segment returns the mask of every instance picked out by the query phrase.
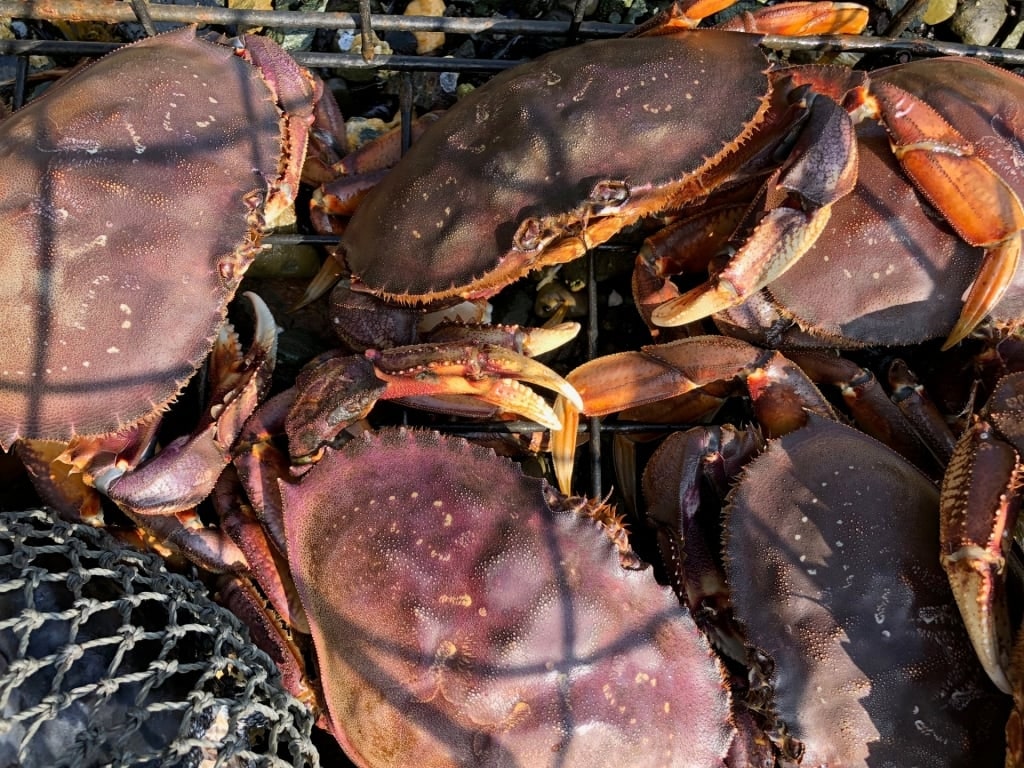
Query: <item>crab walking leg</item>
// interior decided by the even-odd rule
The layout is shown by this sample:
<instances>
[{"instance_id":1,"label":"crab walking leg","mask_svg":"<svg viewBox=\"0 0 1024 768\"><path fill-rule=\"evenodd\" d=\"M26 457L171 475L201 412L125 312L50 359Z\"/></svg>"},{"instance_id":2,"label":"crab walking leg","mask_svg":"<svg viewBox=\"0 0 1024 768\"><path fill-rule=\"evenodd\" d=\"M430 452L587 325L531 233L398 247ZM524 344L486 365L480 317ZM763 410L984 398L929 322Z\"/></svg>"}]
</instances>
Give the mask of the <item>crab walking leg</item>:
<instances>
[{"instance_id":1,"label":"crab walking leg","mask_svg":"<svg viewBox=\"0 0 1024 768\"><path fill-rule=\"evenodd\" d=\"M810 114L789 161L773 178L767 201L770 209L726 267L707 282L653 310L651 317L655 324L668 327L686 324L743 303L795 264L814 243L829 221L831 205L852 191L855 185L858 156L853 124L845 110L829 97L815 97L811 105Z\"/></svg>"},{"instance_id":2,"label":"crab walking leg","mask_svg":"<svg viewBox=\"0 0 1024 768\"><path fill-rule=\"evenodd\" d=\"M551 451L560 487L570 485L575 445L575 425L580 412L590 416L602 416L669 399L716 383L736 381L743 385L752 398L755 415L769 436L782 435L804 426L811 412L833 421L838 418L834 409L810 380L798 367L777 351L764 350L737 339L707 336L688 338L665 344L644 346L641 350L614 354L594 359L573 370L566 378L582 399L582 406L561 401L557 406L570 428L552 432Z\"/></svg>"}]
</instances>

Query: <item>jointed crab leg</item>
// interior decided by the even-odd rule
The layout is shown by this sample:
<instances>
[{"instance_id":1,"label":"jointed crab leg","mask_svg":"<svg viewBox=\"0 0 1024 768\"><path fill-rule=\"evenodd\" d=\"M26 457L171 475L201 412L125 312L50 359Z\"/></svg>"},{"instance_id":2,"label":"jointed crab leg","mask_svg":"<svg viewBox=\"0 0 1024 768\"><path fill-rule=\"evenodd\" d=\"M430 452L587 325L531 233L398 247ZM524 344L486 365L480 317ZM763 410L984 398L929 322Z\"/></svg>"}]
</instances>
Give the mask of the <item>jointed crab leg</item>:
<instances>
[{"instance_id":1,"label":"jointed crab leg","mask_svg":"<svg viewBox=\"0 0 1024 768\"><path fill-rule=\"evenodd\" d=\"M726 268L705 283L655 309L651 316L653 323L663 326L683 325L740 304L784 273L813 245L829 221L831 205L852 191L855 185L858 156L852 123L847 113L830 98L818 97L813 100L810 115L789 163L769 181L768 211Z\"/></svg>"},{"instance_id":2,"label":"jointed crab leg","mask_svg":"<svg viewBox=\"0 0 1024 768\"><path fill-rule=\"evenodd\" d=\"M390 400L398 399L421 408L465 415L475 413L513 413L552 429L560 428L561 422L544 400L521 382L525 382L553 390L581 409L583 404L574 388L547 367L519 353L499 346L456 341L367 351L364 356L332 357L312 363L297 379L299 394L285 422L292 459L305 460L317 456L321 448L354 421L364 416L379 399ZM471 400L489 406L474 412Z\"/></svg>"},{"instance_id":3,"label":"jointed crab leg","mask_svg":"<svg viewBox=\"0 0 1024 768\"><path fill-rule=\"evenodd\" d=\"M1011 633L1005 597L1006 557L1021 503L1019 490L1024 483L1024 465L1021 461L1021 447L1024 442L1018 392L1024 385L1024 374L1016 373L1003 378L990 398L985 418L977 417L958 442L943 481L940 500L942 519L941 533L942 561L976 652L991 680L1006 693L1012 692L1007 673L1010 658Z\"/></svg>"},{"instance_id":4,"label":"jointed crab leg","mask_svg":"<svg viewBox=\"0 0 1024 768\"><path fill-rule=\"evenodd\" d=\"M943 347L947 349L966 337L997 303L1012 280L1020 259L1021 231L1024 227L1024 207L1014 190L985 160L977 155L973 146L933 108L921 98L891 83L875 81L862 109L883 122L890 136L894 152L905 172L965 241L985 248L986 254L979 273L967 297L960 317Z\"/></svg>"},{"instance_id":5,"label":"jointed crab leg","mask_svg":"<svg viewBox=\"0 0 1024 768\"><path fill-rule=\"evenodd\" d=\"M644 346L641 350L604 356L588 362L571 372L567 378L582 398L583 406L559 400L557 407L569 427L577 423L579 412L598 417L665 400L719 383L742 382L750 393L756 414L769 436L781 435L803 426L812 412L829 419L838 418L833 408L801 370L778 352L760 349L737 339L707 336L688 338L665 344ZM552 432L551 451L560 487L567 488L570 484L575 446L575 429Z\"/></svg>"}]
</instances>

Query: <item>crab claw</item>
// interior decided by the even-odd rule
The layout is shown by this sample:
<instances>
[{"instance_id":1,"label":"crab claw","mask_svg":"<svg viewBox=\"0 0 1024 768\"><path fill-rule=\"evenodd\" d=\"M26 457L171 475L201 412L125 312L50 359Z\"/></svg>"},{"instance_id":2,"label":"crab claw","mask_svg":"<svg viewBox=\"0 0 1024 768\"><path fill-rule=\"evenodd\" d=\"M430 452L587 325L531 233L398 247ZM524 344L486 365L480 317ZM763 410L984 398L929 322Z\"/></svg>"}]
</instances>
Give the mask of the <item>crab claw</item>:
<instances>
[{"instance_id":1,"label":"crab claw","mask_svg":"<svg viewBox=\"0 0 1024 768\"><path fill-rule=\"evenodd\" d=\"M858 154L853 125L848 114L831 99L814 98L808 118L787 164L775 173L765 190L765 204L768 210L726 267L704 284L655 309L650 317L656 325L671 327L689 323L741 304L788 270L813 246L830 221L832 204L850 193L855 186Z\"/></svg>"},{"instance_id":2,"label":"crab claw","mask_svg":"<svg viewBox=\"0 0 1024 768\"><path fill-rule=\"evenodd\" d=\"M1021 249L1021 235L1018 231L1004 241L986 249L982 264L965 300L961 314L942 347L943 351L948 350L970 334L975 328L991 311L997 305L1011 283L1020 261Z\"/></svg>"},{"instance_id":3,"label":"crab claw","mask_svg":"<svg viewBox=\"0 0 1024 768\"><path fill-rule=\"evenodd\" d=\"M367 356L374 364L378 376L389 384L386 399L411 399L418 405L422 397L465 395L534 421L549 429L558 429L561 425L556 415L542 398L523 384L528 383L554 391L582 410L583 402L574 387L548 367L512 350L489 344L440 343L366 352Z\"/></svg>"},{"instance_id":4,"label":"crab claw","mask_svg":"<svg viewBox=\"0 0 1024 768\"><path fill-rule=\"evenodd\" d=\"M991 680L1003 691L1010 693L1011 689L1007 676L1011 643L1011 633L1005 599L1005 547L1011 544L1010 538L1019 509L1020 499L1014 491L1021 485L1024 468L1014 447L997 437L990 423L978 417L959 441L944 478L940 496L942 561L974 648Z\"/></svg>"},{"instance_id":5,"label":"crab claw","mask_svg":"<svg viewBox=\"0 0 1024 768\"><path fill-rule=\"evenodd\" d=\"M998 302L1011 282L1020 257L1021 231L1024 227L1024 205L1018 196L1017 188L1000 174L996 155L985 159L987 153L952 126L962 121L954 119L948 109L961 109L957 116L990 102L993 81L1001 92L1007 88L1000 79L995 81L987 69L967 65L954 71L945 69L949 64L940 64L933 74L952 80L971 77L971 107L938 97L933 104L913 92L918 86L914 76L899 72L874 83L859 109L882 120L889 134L894 153L907 175L956 232L968 243L984 248L986 252L981 269L967 297L962 313L942 349L948 349L967 336ZM1004 119L994 112L993 124ZM1009 131L1005 139L1012 142L1013 131ZM993 137L985 141L1000 143Z\"/></svg>"},{"instance_id":6,"label":"crab claw","mask_svg":"<svg viewBox=\"0 0 1024 768\"><path fill-rule=\"evenodd\" d=\"M490 344L445 342L395 347L383 350L368 350L363 356L327 357L307 366L297 381L298 394L286 420L286 429L292 458L297 461L312 461L319 457L320 449L354 421L365 416L378 400L399 400L418 408L467 416L493 416L500 413L511 413L536 422L549 429L559 429L560 421L548 404L523 382L550 389L582 409L582 400L574 388L549 368L517 352Z\"/></svg>"},{"instance_id":7,"label":"crab claw","mask_svg":"<svg viewBox=\"0 0 1024 768\"><path fill-rule=\"evenodd\" d=\"M140 515L164 515L184 511L196 505L211 493L221 472L230 460L230 450L244 423L253 412L268 387L276 358L276 324L268 306L255 294L247 291L256 319L256 328L250 351L243 356L236 337L229 325L223 328L211 357L211 373L214 378L210 406L204 419L194 434L172 441L157 455L136 469L126 468L117 463L95 469L95 487L119 504Z\"/></svg>"}]
</instances>

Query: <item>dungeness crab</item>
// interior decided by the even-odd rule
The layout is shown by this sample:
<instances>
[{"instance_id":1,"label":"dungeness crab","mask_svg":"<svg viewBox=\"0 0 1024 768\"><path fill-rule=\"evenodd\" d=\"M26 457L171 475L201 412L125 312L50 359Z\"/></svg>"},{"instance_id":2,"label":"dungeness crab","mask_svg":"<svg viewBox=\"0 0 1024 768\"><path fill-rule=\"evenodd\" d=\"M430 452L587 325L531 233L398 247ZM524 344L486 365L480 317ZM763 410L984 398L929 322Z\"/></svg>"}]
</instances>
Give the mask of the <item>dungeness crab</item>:
<instances>
[{"instance_id":1,"label":"dungeness crab","mask_svg":"<svg viewBox=\"0 0 1024 768\"><path fill-rule=\"evenodd\" d=\"M290 207L297 189L319 85L274 43L262 37L245 38L240 49L207 41L187 27L122 48L59 82L39 98L0 123L0 159L5 169L0 187L0 239L4 244L4 292L0 317L10 340L0 353L0 444L7 450L18 439L57 440L105 436L154 418L174 399L210 351L239 282L258 249L260 233Z\"/></svg>"},{"instance_id":2,"label":"dungeness crab","mask_svg":"<svg viewBox=\"0 0 1024 768\"><path fill-rule=\"evenodd\" d=\"M699 20L729 4L723 0L689 0L631 39L597 41L561 50L500 75L457 104L428 129L391 173L369 193L342 235L341 256L354 276L353 286L397 302L416 303L489 296L530 270L571 260L644 217L676 213L734 185L764 180L765 208L733 259L706 283L653 312L657 325L679 325L740 304L797 262L827 227L833 205L853 190L858 172L854 123L869 115L884 125L903 171L964 240L986 250L959 319L949 331L948 346L963 338L992 310L1015 273L1024 218L1019 178L1010 156L1021 137L1016 105L1024 80L979 62L944 60L932 66L912 64L886 70L875 77L838 67L796 67L771 71L754 35L714 29L690 30ZM864 8L845 4L784 4L747 16L733 27L753 31L860 31L866 19ZM937 82L977 83L985 109L967 118L975 86L937 90Z\"/></svg>"},{"instance_id":3,"label":"dungeness crab","mask_svg":"<svg viewBox=\"0 0 1024 768\"><path fill-rule=\"evenodd\" d=\"M1020 503L1020 372L1000 378L984 412L963 435L944 475L941 500L936 485L905 460L860 432L834 423L835 414L803 373L777 352L761 352L737 340L703 336L593 360L569 375L591 413L605 413L720 386L733 378L745 383L759 422L777 438L739 477L730 497L726 524L726 590L705 547L690 540L701 527L693 521L701 473L724 460L705 445L726 445L726 436L671 436L653 457L643 480L648 510L672 584L716 642L752 670L749 697L783 756L825 765L869 764L878 756L909 749L911 728L925 735L913 749L921 765L967 764L980 758L979 745L999 744L991 722L1005 710L983 673L1005 691L1021 696L1021 653L1011 658L1006 606L1002 599L1010 539ZM877 399L866 380L846 383L857 420L873 427L901 415L885 397ZM795 358L825 380L842 369L863 374L856 366L828 365L828 355L801 353ZM1007 724L1008 764L1019 764L1021 732L1019 708ZM751 649L737 653L737 633L717 625L734 610ZM912 708L920 725L891 728L901 707ZM730 437L729 450L755 453L759 443ZM898 535L883 532L895 524L902 532L898 549L885 546ZM914 704L900 703L903 690L915 691ZM910 428L901 422L889 425L890 432ZM562 417L572 428L571 408ZM918 655L897 664L903 653Z\"/></svg>"},{"instance_id":4,"label":"dungeness crab","mask_svg":"<svg viewBox=\"0 0 1024 768\"><path fill-rule=\"evenodd\" d=\"M339 452L331 450L296 484L282 485L290 562L313 635L333 732L360 768L392 766L595 766L722 766L736 737L723 672L704 639L668 589L656 585L648 570L637 570L618 518L602 504L563 497L541 480L525 477L515 465L463 440L426 432L390 429L354 440Z\"/></svg>"},{"instance_id":5,"label":"dungeness crab","mask_svg":"<svg viewBox=\"0 0 1024 768\"><path fill-rule=\"evenodd\" d=\"M187 27L124 47L73 74L0 124L0 153L6 172L0 187L0 235L8 274L2 320L13 342L0 353L0 447L16 445L42 484L70 465L127 511L164 515L148 524L157 538L181 546L191 527L204 542L192 552L211 564L219 555L203 527L170 518L205 499L230 459L232 444L269 385L275 351L275 323L268 310L253 296L257 317L254 347L244 355L225 319L227 307L259 247L260 235L292 207L317 119L336 130L341 117L320 82L266 37L243 37L236 46L207 41ZM520 355L475 341L381 352L363 360L371 378L389 379L391 397L447 393L462 373L475 378L456 392L489 394L491 365L527 377L524 367L559 386L561 378ZM152 444L160 416L215 347L211 366L212 400L195 433L171 444L139 474L131 474ZM80 488L68 507L80 506L89 492ZM506 384L500 393L527 392Z\"/></svg>"}]
</instances>

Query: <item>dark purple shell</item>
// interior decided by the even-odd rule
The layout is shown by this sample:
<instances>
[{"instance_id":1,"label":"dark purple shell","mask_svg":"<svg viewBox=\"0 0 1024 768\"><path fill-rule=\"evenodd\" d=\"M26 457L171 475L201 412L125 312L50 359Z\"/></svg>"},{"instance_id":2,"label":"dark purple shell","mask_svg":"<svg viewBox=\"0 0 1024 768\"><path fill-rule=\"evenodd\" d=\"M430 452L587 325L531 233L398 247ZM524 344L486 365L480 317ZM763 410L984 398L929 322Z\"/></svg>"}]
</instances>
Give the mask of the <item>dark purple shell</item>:
<instances>
[{"instance_id":1,"label":"dark purple shell","mask_svg":"<svg viewBox=\"0 0 1024 768\"><path fill-rule=\"evenodd\" d=\"M962 296L974 277L981 260L981 249L969 246L947 227L927 205L899 169L884 132L875 126L860 129L858 182L852 194L834 204L830 221L817 242L795 265L768 286L768 292L786 314L817 335L840 342L860 344L907 344L948 335L962 308Z\"/></svg>"},{"instance_id":2,"label":"dark purple shell","mask_svg":"<svg viewBox=\"0 0 1024 768\"><path fill-rule=\"evenodd\" d=\"M938 491L932 483L897 454L863 434L838 423L814 420L810 426L775 441L748 468L731 498L726 529L727 574L737 615L743 620L750 641L774 660L775 706L793 736L806 744L803 766L1002 766L1002 732L1008 709L982 671L970 645L939 560Z\"/></svg>"},{"instance_id":3,"label":"dark purple shell","mask_svg":"<svg viewBox=\"0 0 1024 768\"><path fill-rule=\"evenodd\" d=\"M600 180L623 180L644 193L704 168L753 123L769 90L765 59L757 47L758 37L708 29L679 35L596 41L558 51L501 74L465 98L433 124L361 205L343 235L344 258L356 277L372 292L401 296L446 292L466 295L480 278L497 270L512 249L512 236L525 218L560 214L576 208Z\"/></svg>"},{"instance_id":4,"label":"dark purple shell","mask_svg":"<svg viewBox=\"0 0 1024 768\"><path fill-rule=\"evenodd\" d=\"M0 444L6 447L19 437L65 440L76 434L103 434L138 420L172 400L208 352L252 250L251 234L260 223L255 212L270 180L277 178L283 135L279 111L258 71L226 47L197 39L191 27L124 47L69 77L0 124L0 255L4 277L0 313L5 342L0 350Z\"/></svg>"},{"instance_id":5,"label":"dark purple shell","mask_svg":"<svg viewBox=\"0 0 1024 768\"><path fill-rule=\"evenodd\" d=\"M334 732L359 766L583 766L594 767L719 766L733 736L721 671L706 643L670 591L656 584L649 571L624 570L606 533L596 523L558 505L558 495L542 481L524 476L516 465L479 446L433 433L390 430L352 442L341 452L331 452L296 486L283 486L290 563L310 621Z\"/></svg>"}]
</instances>

